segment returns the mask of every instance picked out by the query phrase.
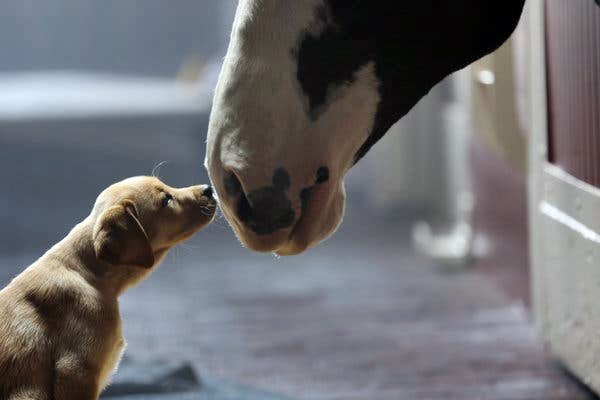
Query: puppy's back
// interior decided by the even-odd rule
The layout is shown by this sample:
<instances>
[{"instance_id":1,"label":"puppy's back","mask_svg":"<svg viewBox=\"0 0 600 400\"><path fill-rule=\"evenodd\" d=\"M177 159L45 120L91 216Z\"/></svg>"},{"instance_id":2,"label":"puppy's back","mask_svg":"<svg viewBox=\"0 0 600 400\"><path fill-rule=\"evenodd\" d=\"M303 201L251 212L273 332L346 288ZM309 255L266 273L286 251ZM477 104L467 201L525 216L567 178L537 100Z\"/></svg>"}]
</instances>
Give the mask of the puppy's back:
<instances>
[{"instance_id":1,"label":"puppy's back","mask_svg":"<svg viewBox=\"0 0 600 400\"><path fill-rule=\"evenodd\" d=\"M56 362L70 346L71 342L83 340L80 335L64 335L67 330L73 333L77 332L77 319L86 320L87 308L93 309L95 304L94 291L79 275L53 262L41 259L28 268L4 289L0 291L0 399L24 399L45 400L48 393L52 391L52 383L55 378Z\"/></svg>"},{"instance_id":2,"label":"puppy's back","mask_svg":"<svg viewBox=\"0 0 600 400\"><path fill-rule=\"evenodd\" d=\"M51 386L51 378L48 373L52 368L52 362L46 338L46 327L33 304L29 303L23 294L18 292L13 285L0 292L0 399L46 399L40 394L46 394Z\"/></svg>"}]
</instances>

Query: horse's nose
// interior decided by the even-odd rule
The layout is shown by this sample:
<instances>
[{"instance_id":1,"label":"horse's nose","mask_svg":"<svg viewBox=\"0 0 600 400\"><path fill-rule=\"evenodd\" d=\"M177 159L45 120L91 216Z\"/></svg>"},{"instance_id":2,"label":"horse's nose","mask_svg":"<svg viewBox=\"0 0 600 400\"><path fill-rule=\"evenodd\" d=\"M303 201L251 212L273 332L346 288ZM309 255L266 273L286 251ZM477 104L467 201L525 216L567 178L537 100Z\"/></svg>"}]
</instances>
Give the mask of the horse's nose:
<instances>
[{"instance_id":1,"label":"horse's nose","mask_svg":"<svg viewBox=\"0 0 600 400\"><path fill-rule=\"evenodd\" d=\"M261 235L265 235L273 233L278 230L290 227L295 220L295 214L287 197L269 188L263 188L252 191L247 194L242 194L239 200L237 211L239 219L251 229L255 233Z\"/></svg>"},{"instance_id":2,"label":"horse's nose","mask_svg":"<svg viewBox=\"0 0 600 400\"><path fill-rule=\"evenodd\" d=\"M261 187L245 192L242 189L242 185L236 175L232 173L227 176L224 183L227 194L237 199L236 211L238 219L257 235L268 235L282 229L289 228L294 223L295 215L291 202L288 197L287 191L290 185L290 179L288 173L283 169L277 169L274 174L272 185Z\"/></svg>"}]
</instances>

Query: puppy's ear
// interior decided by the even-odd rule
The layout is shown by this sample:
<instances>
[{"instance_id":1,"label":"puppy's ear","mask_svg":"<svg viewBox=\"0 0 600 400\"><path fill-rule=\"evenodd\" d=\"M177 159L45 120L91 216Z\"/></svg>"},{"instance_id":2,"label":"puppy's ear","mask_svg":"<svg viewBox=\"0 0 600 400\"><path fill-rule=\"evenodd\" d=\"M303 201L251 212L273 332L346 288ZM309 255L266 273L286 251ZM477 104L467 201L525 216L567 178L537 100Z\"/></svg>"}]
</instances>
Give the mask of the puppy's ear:
<instances>
[{"instance_id":1,"label":"puppy's ear","mask_svg":"<svg viewBox=\"0 0 600 400\"><path fill-rule=\"evenodd\" d=\"M136 265L148 268L152 267L155 261L148 237L139 221L135 205L131 200L124 200L119 204L111 207L100 216L95 224L93 234L94 248L97 258L115 265L121 264Z\"/></svg>"}]
</instances>

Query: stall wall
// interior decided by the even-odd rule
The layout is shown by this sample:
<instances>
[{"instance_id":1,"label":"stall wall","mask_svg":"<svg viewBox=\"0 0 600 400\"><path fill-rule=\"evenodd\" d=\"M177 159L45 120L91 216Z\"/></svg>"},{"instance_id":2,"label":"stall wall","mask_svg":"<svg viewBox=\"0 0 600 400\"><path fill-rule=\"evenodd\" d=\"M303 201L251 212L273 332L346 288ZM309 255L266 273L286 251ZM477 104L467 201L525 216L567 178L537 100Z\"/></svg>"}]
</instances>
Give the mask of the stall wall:
<instances>
[{"instance_id":1,"label":"stall wall","mask_svg":"<svg viewBox=\"0 0 600 400\"><path fill-rule=\"evenodd\" d=\"M573 176L600 188L600 7L591 0L546 0L546 33L549 128L549 157L552 162Z\"/></svg>"}]
</instances>

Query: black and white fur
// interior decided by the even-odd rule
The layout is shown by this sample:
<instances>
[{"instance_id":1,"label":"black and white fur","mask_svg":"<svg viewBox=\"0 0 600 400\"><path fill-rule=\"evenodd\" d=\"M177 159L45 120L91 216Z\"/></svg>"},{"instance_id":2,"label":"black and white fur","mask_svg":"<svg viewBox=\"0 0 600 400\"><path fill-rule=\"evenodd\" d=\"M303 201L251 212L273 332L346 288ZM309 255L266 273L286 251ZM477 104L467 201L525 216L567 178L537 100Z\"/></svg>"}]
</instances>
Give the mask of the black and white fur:
<instances>
[{"instance_id":1,"label":"black and white fur","mask_svg":"<svg viewBox=\"0 0 600 400\"><path fill-rule=\"evenodd\" d=\"M499 47L513 31L521 14L524 0L239 0L229 48L216 90L209 128L206 165L219 196L224 213L242 242L254 250L275 252L282 255L298 253L328 237L339 224L343 215L345 198L343 179L348 170L403 116L441 79ZM275 171L286 178L285 191L272 189Z\"/></svg>"}]
</instances>

